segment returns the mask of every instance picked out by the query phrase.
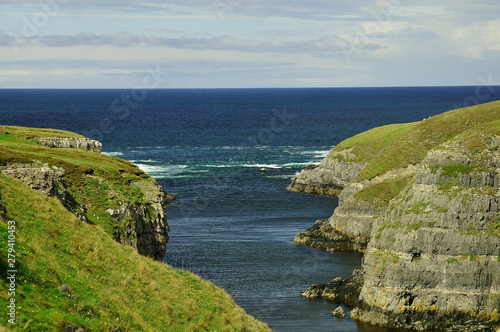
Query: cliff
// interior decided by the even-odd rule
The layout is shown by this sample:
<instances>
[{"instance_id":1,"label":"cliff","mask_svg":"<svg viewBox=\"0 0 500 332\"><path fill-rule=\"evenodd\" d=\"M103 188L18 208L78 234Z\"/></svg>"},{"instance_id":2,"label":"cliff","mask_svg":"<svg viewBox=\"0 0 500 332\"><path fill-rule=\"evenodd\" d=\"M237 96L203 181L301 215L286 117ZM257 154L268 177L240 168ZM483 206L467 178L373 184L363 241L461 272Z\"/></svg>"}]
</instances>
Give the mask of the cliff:
<instances>
[{"instance_id":1,"label":"cliff","mask_svg":"<svg viewBox=\"0 0 500 332\"><path fill-rule=\"evenodd\" d=\"M344 189L340 196L340 204L327 226L345 237L336 240L332 247L340 242L365 243L362 267L363 279L360 283L355 308L351 313L352 318L377 325L421 330L462 329L493 331L500 321L500 101L469 108L451 111L423 121L409 125L408 130L370 159L359 173ZM339 294L335 287L323 285L306 291L305 296L335 297Z\"/></svg>"},{"instance_id":2,"label":"cliff","mask_svg":"<svg viewBox=\"0 0 500 332\"><path fill-rule=\"evenodd\" d=\"M7 127L0 135L0 231L16 241L8 246L6 235L0 238L2 248L12 248L0 251L0 306L5 308L15 301L15 325L7 321L13 318L3 314L0 320L0 330L45 331L162 331L166 329L174 331L268 331L267 326L248 315L222 289L188 272L177 270L158 261L163 255L167 225L164 218L165 196L160 186L131 163L76 147L48 148L35 139L36 135L57 137L77 135L67 132L15 127ZM7 279L7 270L15 270L15 281ZM14 266L8 259L7 252L15 257Z\"/></svg>"},{"instance_id":3,"label":"cliff","mask_svg":"<svg viewBox=\"0 0 500 332\"><path fill-rule=\"evenodd\" d=\"M99 154L102 144L84 137L71 137L78 134L60 131L6 126L3 143L0 149L0 173L18 179L45 195L57 197L68 210L74 213L84 222L100 225L119 243L132 246L141 254L162 261L165 252L169 228L165 217L166 194L155 181L132 164L123 160Z\"/></svg>"}]
</instances>

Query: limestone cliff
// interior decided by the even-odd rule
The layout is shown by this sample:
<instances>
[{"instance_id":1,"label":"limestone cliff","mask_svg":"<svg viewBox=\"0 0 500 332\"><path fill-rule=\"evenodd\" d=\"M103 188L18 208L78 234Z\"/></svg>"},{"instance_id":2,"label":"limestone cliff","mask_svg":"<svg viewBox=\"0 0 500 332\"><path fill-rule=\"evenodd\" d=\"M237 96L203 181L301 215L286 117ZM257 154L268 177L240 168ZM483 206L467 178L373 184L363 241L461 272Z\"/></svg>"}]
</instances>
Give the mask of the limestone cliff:
<instances>
[{"instance_id":1,"label":"limestone cliff","mask_svg":"<svg viewBox=\"0 0 500 332\"><path fill-rule=\"evenodd\" d=\"M0 146L0 173L19 180L45 195L58 198L68 210L76 214L81 221L103 227L117 242L134 247L140 254L162 261L165 252L169 229L165 214L165 208L167 204L167 195L155 181L129 162L93 152L100 151L101 146L100 142L78 137L32 137L29 128L7 127L12 133L22 132L27 139L22 139L13 134L5 138L16 141L16 145ZM32 141L41 141L45 147L40 148ZM35 133L44 135L42 129L35 129ZM56 152L43 151L52 148L58 148ZM31 163L24 163L30 159ZM59 132L59 136L64 134Z\"/></svg>"},{"instance_id":2,"label":"limestone cliff","mask_svg":"<svg viewBox=\"0 0 500 332\"><path fill-rule=\"evenodd\" d=\"M395 140L369 159L365 166L340 194L339 206L328 222L320 222L301 236L302 240L308 237L309 244L320 239L324 248L336 250L343 249L366 250L362 265L360 292L351 315L355 319L383 326L421 330L462 329L493 331L500 322L500 101L469 108L451 111L406 127ZM302 294L336 299L339 280L326 285L316 286Z\"/></svg>"},{"instance_id":3,"label":"limestone cliff","mask_svg":"<svg viewBox=\"0 0 500 332\"><path fill-rule=\"evenodd\" d=\"M311 194L323 195L338 196L344 187L355 178L366 164L355 162L355 156L351 154L351 149L346 149L339 151L332 149L322 161L320 165L309 165L299 174L294 178L288 189L294 191L303 192Z\"/></svg>"},{"instance_id":4,"label":"limestone cliff","mask_svg":"<svg viewBox=\"0 0 500 332\"><path fill-rule=\"evenodd\" d=\"M100 152L102 149L102 144L98 141L87 138L81 137L37 137L39 138L34 138L45 146L51 148L81 148L89 151L96 152Z\"/></svg>"},{"instance_id":5,"label":"limestone cliff","mask_svg":"<svg viewBox=\"0 0 500 332\"><path fill-rule=\"evenodd\" d=\"M398 197L392 200L385 216L377 222L363 264L365 280L359 299L359 306L352 314L354 318L382 325L429 330L444 326L482 324L500 324L500 136L485 134L478 130L461 135L429 152L413 179Z\"/></svg>"}]
</instances>

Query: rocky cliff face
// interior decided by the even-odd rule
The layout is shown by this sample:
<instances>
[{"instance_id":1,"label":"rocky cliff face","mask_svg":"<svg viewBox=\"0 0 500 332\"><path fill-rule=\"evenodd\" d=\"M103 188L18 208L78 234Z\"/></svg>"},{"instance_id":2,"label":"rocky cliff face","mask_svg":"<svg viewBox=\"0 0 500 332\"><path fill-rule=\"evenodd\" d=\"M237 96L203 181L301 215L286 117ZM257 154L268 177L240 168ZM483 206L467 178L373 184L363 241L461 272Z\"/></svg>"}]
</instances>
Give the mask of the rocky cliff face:
<instances>
[{"instance_id":1,"label":"rocky cliff face","mask_svg":"<svg viewBox=\"0 0 500 332\"><path fill-rule=\"evenodd\" d=\"M45 146L51 148L81 148L89 151L96 152L100 152L102 149L102 145L99 141L86 138L57 137L39 137L35 139Z\"/></svg>"},{"instance_id":2,"label":"rocky cliff face","mask_svg":"<svg viewBox=\"0 0 500 332\"><path fill-rule=\"evenodd\" d=\"M363 264L365 280L359 299L359 307L353 311L352 316L357 319L381 325L431 330L441 327L457 325L500 324L500 155L499 150L500 136L461 136L431 151L420 166L414 178L401 194L392 201L385 216L376 223Z\"/></svg>"},{"instance_id":3,"label":"rocky cliff face","mask_svg":"<svg viewBox=\"0 0 500 332\"><path fill-rule=\"evenodd\" d=\"M114 237L120 243L134 247L141 254L157 260L162 260L165 253L169 229L165 214L165 208L168 203L166 199L167 195L153 179L130 182L129 187L139 189L143 199L137 201L130 201L126 195L109 190L106 195L115 198L118 208L105 210L115 224L114 229ZM95 203L92 197L82 200L69 193L64 182L65 169L60 167L52 166L38 162L31 164L19 164L11 165L0 168L1 173L7 176L15 178L23 182L32 188L48 196L56 197L71 211L77 214L81 221L90 222L86 215L88 207ZM104 178L98 179L101 185L109 187ZM96 177L92 175L84 175L84 178Z\"/></svg>"},{"instance_id":4,"label":"rocky cliff face","mask_svg":"<svg viewBox=\"0 0 500 332\"><path fill-rule=\"evenodd\" d=\"M500 101L475 107L451 111L423 121L394 129L403 129L392 142L376 152L365 153L364 156L374 156L360 172L345 186L339 196L339 206L328 221L319 221L307 231L297 235L295 242L324 250L352 250L365 252L361 271L357 271L351 280L357 280L356 288L351 288L349 299L345 298L342 284L347 283L337 278L325 285L312 285L302 296L331 298L355 307L351 313L351 318L377 325L426 331L495 331L500 325ZM371 135L367 132L353 139L349 143ZM383 128L371 132L388 136ZM359 290L357 298L353 300L354 289Z\"/></svg>"},{"instance_id":5,"label":"rocky cliff face","mask_svg":"<svg viewBox=\"0 0 500 332\"><path fill-rule=\"evenodd\" d=\"M118 242L134 247L141 254L158 260L162 260L164 256L167 242L169 228L166 220L165 211L165 207L168 203L167 196L156 182L144 180L146 181L131 182L130 186L140 188L144 196L145 204L132 204L128 202L120 202L118 209L111 209L105 210L108 214L115 218L126 222L125 227L116 230L115 237Z\"/></svg>"},{"instance_id":6,"label":"rocky cliff face","mask_svg":"<svg viewBox=\"0 0 500 332\"><path fill-rule=\"evenodd\" d=\"M340 151L336 151L332 149L327 156L323 160L320 165L311 165L307 167L298 175L294 178L288 189L294 191L320 195L338 196L347 184L352 181L363 168L365 164L355 162L356 157L351 154L351 149L345 149Z\"/></svg>"}]
</instances>

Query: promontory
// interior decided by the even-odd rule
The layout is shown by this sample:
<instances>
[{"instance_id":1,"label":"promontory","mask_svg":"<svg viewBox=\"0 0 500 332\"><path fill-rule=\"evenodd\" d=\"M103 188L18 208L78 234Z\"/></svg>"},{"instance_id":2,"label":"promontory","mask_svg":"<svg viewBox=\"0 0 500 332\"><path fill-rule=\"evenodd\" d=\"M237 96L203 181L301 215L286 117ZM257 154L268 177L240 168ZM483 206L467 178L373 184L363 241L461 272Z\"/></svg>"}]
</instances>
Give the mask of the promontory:
<instances>
[{"instance_id":1,"label":"promontory","mask_svg":"<svg viewBox=\"0 0 500 332\"><path fill-rule=\"evenodd\" d=\"M290 190L338 196L339 205L330 219L319 221L307 231L296 236L295 242L329 251L348 250L363 252L362 267L347 280L335 279L328 284L313 285L301 295L308 297L323 297L341 301L353 307L350 316L356 320L386 327L404 328L425 331L439 330L459 331L496 331L500 326L500 101L451 111L414 123L396 124L375 128L339 143L320 164L308 167L292 181Z\"/></svg>"}]
</instances>

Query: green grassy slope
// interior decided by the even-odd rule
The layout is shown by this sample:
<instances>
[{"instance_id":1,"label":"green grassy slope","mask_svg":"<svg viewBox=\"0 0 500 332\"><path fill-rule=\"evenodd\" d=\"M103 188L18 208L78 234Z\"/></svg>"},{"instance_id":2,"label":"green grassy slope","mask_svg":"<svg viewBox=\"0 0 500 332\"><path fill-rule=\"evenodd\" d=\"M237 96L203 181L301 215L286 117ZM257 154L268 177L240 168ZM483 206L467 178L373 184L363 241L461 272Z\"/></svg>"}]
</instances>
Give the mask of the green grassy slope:
<instances>
[{"instance_id":1,"label":"green grassy slope","mask_svg":"<svg viewBox=\"0 0 500 332\"><path fill-rule=\"evenodd\" d=\"M379 127L357 135L342 142L335 147L334 151L340 151L346 149L352 149L351 154L356 156L355 162L367 163L366 167L360 172L354 182L372 179L393 169L401 168L420 163L430 150L463 133L474 136L474 132L482 128L491 129L491 124L500 119L500 101L450 111L419 122L404 124L398 124ZM405 176L400 178L391 178L356 193L356 197L370 202L380 206L387 206L388 202L398 194L407 184L411 177Z\"/></svg>"},{"instance_id":2,"label":"green grassy slope","mask_svg":"<svg viewBox=\"0 0 500 332\"><path fill-rule=\"evenodd\" d=\"M57 331L69 326L82 327L90 331L102 331L117 327L125 331L262 331L267 330L266 326L244 313L224 291L188 272L176 270L166 265L138 255L132 248L118 244L109 237L100 226L84 224L62 206L58 200L41 195L19 181L0 175L0 196L8 214L0 223L1 234L0 273L0 306L6 309L8 298L6 273L8 269L6 257L7 245L7 220L16 220L17 290L16 294L17 312L17 328L24 331ZM59 291L59 287L64 284L69 286L71 295ZM7 316L2 314L0 321L1 325L7 325Z\"/></svg>"},{"instance_id":3,"label":"green grassy slope","mask_svg":"<svg viewBox=\"0 0 500 332\"><path fill-rule=\"evenodd\" d=\"M118 331L264 331L268 329L266 325L247 315L224 291L188 272L176 270L166 265L139 255L133 248L121 245L112 239L114 233L121 225L103 211L116 207L119 201L143 204L143 195L139 188L128 186L132 181L153 181L149 176L127 161L80 149L50 149L36 142L35 137L82 137L76 134L57 130L35 129L8 126L0 132L0 166L18 163L31 163L36 160L66 169L66 173L62 180L72 198L77 202L89 203L87 211L80 211L78 205L73 206L74 212L84 214L92 224L83 223L56 199L43 196L19 181L0 174L0 199L7 212L6 216L0 218L0 306L5 309L9 299L7 278L8 220L16 220L16 267L18 271L16 285L17 329L25 331L59 331L70 325L74 328L81 327L88 331L109 331L116 327ZM69 286L71 296L58 290L63 284ZM8 315L1 315L0 325L7 325Z\"/></svg>"},{"instance_id":4,"label":"green grassy slope","mask_svg":"<svg viewBox=\"0 0 500 332\"><path fill-rule=\"evenodd\" d=\"M70 196L69 200L75 201L72 209L75 213L85 215L90 222L100 225L112 236L126 224L118 222L105 212L106 208L116 209L120 201L125 201L133 203L142 202L143 196L141 189L127 185L134 181L152 181L150 177L133 164L127 161L109 156L80 149L59 149L47 148L32 138L39 137L73 137L78 134L58 130L42 129L36 129L6 126L4 134L0 134L0 166L19 163L31 163L35 160L55 166L64 168L66 172L62 180ZM85 204L89 209L83 212L80 208L81 204Z\"/></svg>"}]
</instances>

